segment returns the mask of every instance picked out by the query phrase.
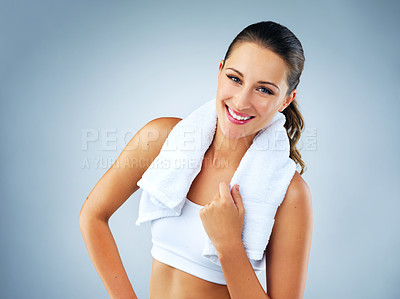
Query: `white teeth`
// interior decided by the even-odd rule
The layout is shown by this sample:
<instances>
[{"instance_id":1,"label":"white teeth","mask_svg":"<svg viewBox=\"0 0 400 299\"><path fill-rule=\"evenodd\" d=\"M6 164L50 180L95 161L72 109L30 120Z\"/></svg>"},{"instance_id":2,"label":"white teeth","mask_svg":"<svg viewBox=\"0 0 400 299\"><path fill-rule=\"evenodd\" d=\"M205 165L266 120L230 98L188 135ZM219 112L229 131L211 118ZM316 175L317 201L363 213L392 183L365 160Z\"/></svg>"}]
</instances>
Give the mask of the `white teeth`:
<instances>
[{"instance_id":1,"label":"white teeth","mask_svg":"<svg viewBox=\"0 0 400 299\"><path fill-rule=\"evenodd\" d=\"M228 109L232 117L238 120L243 120L241 121L246 120L247 120L251 118L252 117L243 117L236 115L228 106Z\"/></svg>"}]
</instances>

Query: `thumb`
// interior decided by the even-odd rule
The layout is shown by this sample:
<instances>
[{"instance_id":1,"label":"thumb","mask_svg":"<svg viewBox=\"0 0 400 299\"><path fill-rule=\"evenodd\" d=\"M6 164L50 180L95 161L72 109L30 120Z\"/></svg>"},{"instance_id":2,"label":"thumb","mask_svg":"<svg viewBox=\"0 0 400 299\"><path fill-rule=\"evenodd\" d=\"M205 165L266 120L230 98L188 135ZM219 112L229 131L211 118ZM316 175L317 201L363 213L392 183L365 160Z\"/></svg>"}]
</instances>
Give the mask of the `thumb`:
<instances>
[{"instance_id":1,"label":"thumb","mask_svg":"<svg viewBox=\"0 0 400 299\"><path fill-rule=\"evenodd\" d=\"M237 207L239 212L244 212L244 208L242 199L241 195L239 191L239 185L235 184L235 186L233 188L233 198Z\"/></svg>"}]
</instances>

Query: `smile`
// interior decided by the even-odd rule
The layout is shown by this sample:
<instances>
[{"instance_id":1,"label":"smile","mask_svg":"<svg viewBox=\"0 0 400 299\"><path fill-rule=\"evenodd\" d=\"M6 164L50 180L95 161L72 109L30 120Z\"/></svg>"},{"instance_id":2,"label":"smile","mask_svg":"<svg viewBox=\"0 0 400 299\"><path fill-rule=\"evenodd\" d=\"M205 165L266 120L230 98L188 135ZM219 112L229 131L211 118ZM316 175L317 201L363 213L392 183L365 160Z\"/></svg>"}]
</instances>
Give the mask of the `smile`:
<instances>
[{"instance_id":1,"label":"smile","mask_svg":"<svg viewBox=\"0 0 400 299\"><path fill-rule=\"evenodd\" d=\"M244 124L250 121L255 116L251 116L245 117L237 115L234 111L233 111L226 105L225 105L227 113L228 119L232 122L236 124Z\"/></svg>"}]
</instances>

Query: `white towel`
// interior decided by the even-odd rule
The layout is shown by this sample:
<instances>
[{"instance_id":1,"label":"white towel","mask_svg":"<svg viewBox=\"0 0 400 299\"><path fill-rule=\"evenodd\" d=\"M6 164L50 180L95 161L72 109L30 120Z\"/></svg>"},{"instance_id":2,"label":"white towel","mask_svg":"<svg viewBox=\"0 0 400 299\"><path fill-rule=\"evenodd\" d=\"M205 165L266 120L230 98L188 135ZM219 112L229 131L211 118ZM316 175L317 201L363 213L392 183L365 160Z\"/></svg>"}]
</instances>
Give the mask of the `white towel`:
<instances>
[{"instance_id":1,"label":"white towel","mask_svg":"<svg viewBox=\"0 0 400 299\"><path fill-rule=\"evenodd\" d=\"M290 143L284 125L286 119L283 113L278 111L268 125L259 131L255 136L251 145L242 158L230 182L230 189L235 184L239 184L245 211L242 235L243 244L249 259L261 260L270 237L275 220L276 212L283 200L290 182L296 170L295 162L289 158ZM192 182L201 170L202 162L205 153L211 144L216 130L217 123L216 100L215 98L195 110L182 120L172 129L159 154L144 173L142 177L137 183L143 190L139 208L139 215L135 225L163 217L179 216ZM206 237L202 255L221 267L217 252L210 239Z\"/></svg>"}]
</instances>

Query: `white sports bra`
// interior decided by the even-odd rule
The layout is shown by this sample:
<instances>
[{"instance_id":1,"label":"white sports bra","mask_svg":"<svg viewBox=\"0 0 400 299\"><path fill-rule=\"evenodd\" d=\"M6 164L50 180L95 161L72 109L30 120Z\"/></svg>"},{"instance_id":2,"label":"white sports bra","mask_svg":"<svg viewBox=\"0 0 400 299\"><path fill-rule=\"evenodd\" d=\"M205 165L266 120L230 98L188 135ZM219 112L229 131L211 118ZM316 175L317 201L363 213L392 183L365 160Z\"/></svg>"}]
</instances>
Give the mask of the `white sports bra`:
<instances>
[{"instance_id":1,"label":"white sports bra","mask_svg":"<svg viewBox=\"0 0 400 299\"><path fill-rule=\"evenodd\" d=\"M223 273L222 268L202 256L206 234L198 211L204 207L197 204L186 198L180 216L166 217L156 219L151 221L152 246L151 253L154 259L207 281L219 284L227 285ZM250 260L256 274L260 274L262 270L265 270L265 253L263 257L260 261Z\"/></svg>"}]
</instances>

